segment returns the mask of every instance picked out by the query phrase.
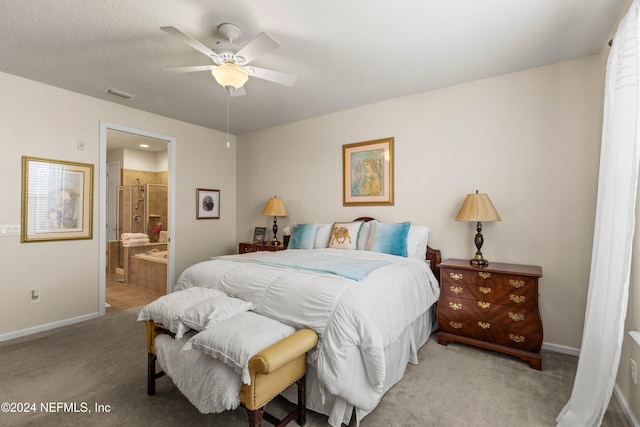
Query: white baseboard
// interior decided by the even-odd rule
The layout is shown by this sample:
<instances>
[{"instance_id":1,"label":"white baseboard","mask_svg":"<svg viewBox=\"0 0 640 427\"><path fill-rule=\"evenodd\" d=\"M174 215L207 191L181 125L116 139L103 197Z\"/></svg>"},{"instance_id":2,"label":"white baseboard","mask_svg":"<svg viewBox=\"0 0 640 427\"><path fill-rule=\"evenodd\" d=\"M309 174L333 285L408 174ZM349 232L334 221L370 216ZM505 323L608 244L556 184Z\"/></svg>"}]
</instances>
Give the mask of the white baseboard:
<instances>
[{"instance_id":1,"label":"white baseboard","mask_svg":"<svg viewBox=\"0 0 640 427\"><path fill-rule=\"evenodd\" d=\"M80 316L59 321L41 325L12 332L0 334L0 342L6 341L12 339L30 335L41 332L77 323L96 318L100 316L100 314L96 312Z\"/></svg>"},{"instance_id":2,"label":"white baseboard","mask_svg":"<svg viewBox=\"0 0 640 427\"><path fill-rule=\"evenodd\" d=\"M542 348L546 350L552 351L564 354L575 356L579 356L580 352L580 349L551 343L543 342Z\"/></svg>"},{"instance_id":3,"label":"white baseboard","mask_svg":"<svg viewBox=\"0 0 640 427\"><path fill-rule=\"evenodd\" d=\"M633 427L640 427L640 423L638 421L635 417L632 411L617 384L614 385L614 395L618 400L627 418Z\"/></svg>"},{"instance_id":4,"label":"white baseboard","mask_svg":"<svg viewBox=\"0 0 640 427\"><path fill-rule=\"evenodd\" d=\"M622 408L624 413L629 421L633 427L640 427L640 424L636 418L623 395L616 382L614 386L613 394L620 404ZM580 356L580 349L544 342L542 348L547 350L570 355L576 356Z\"/></svg>"}]
</instances>

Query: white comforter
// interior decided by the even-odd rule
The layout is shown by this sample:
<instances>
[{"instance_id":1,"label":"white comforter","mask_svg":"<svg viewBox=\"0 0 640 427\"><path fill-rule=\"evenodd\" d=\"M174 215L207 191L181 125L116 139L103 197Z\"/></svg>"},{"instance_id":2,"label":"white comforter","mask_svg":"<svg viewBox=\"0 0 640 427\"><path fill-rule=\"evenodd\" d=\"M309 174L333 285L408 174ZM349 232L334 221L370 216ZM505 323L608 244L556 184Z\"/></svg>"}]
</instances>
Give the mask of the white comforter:
<instances>
[{"instance_id":1,"label":"white comforter","mask_svg":"<svg viewBox=\"0 0 640 427\"><path fill-rule=\"evenodd\" d=\"M375 407L382 396L385 376L384 348L395 341L406 327L431 307L438 300L439 290L437 281L425 260L393 256L375 252L326 248L313 250L323 255L330 254L340 260L387 260L389 264L371 272L361 281L352 280L333 274L247 262L276 254L285 258L296 249L267 254L263 252L225 256L191 266L182 273L176 285L176 290L196 286L220 289L232 296L254 303L256 312L298 328L311 328L319 334L319 343L309 359L316 366L319 380L326 391L343 398L357 408L369 411Z\"/></svg>"}]
</instances>

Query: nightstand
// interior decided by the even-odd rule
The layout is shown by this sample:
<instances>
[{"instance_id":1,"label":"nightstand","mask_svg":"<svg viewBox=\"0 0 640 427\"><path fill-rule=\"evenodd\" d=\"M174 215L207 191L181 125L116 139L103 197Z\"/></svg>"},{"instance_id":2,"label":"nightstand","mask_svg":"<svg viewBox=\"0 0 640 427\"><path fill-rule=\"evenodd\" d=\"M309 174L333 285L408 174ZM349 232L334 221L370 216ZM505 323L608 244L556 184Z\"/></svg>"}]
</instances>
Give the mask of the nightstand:
<instances>
[{"instance_id":1,"label":"nightstand","mask_svg":"<svg viewBox=\"0 0 640 427\"><path fill-rule=\"evenodd\" d=\"M459 342L519 357L523 360L529 362L531 368L542 370L541 351L543 336L543 327L538 305L538 280L542 275L542 268L537 266L521 265L491 262L488 266L483 268L471 266L468 260L448 259L439 264L441 281L441 292L437 307L437 315L440 328L438 335L438 343L444 345L450 342Z\"/></svg>"},{"instance_id":2,"label":"nightstand","mask_svg":"<svg viewBox=\"0 0 640 427\"><path fill-rule=\"evenodd\" d=\"M276 246L271 245L270 242L243 242L239 244L239 252L240 254L252 252L265 251L278 251L286 249L280 241L280 245Z\"/></svg>"}]
</instances>

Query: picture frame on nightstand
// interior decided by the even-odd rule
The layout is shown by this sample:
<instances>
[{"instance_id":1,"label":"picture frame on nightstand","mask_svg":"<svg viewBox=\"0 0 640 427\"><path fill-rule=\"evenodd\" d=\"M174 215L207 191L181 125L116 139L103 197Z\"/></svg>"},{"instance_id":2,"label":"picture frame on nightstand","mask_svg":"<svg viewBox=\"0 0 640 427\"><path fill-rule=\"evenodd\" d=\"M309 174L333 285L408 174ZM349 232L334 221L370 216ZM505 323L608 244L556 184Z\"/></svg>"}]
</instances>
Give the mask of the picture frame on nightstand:
<instances>
[{"instance_id":1,"label":"picture frame on nightstand","mask_svg":"<svg viewBox=\"0 0 640 427\"><path fill-rule=\"evenodd\" d=\"M252 243L260 243L264 242L266 231L266 227L255 227L253 236Z\"/></svg>"}]
</instances>

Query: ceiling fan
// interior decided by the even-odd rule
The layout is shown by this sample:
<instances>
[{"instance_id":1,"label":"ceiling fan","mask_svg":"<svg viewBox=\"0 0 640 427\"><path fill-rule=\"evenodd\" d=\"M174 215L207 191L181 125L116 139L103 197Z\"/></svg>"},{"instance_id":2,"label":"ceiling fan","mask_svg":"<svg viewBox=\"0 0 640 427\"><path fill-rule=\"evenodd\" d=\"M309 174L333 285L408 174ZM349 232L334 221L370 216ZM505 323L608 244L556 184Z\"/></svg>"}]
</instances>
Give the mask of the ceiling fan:
<instances>
[{"instance_id":1,"label":"ceiling fan","mask_svg":"<svg viewBox=\"0 0 640 427\"><path fill-rule=\"evenodd\" d=\"M228 90L231 96L240 96L245 94L244 85L249 77L255 77L290 87L296 83L297 76L249 65L254 60L260 56L277 49L281 45L267 34L262 32L242 48L238 48L233 42L241 37L242 33L238 26L228 23L224 23L218 26L218 32L228 41L216 43L215 51L175 27L169 26L160 27L162 30L171 35L205 55L213 61L213 65L165 68L165 71L175 73L183 73L203 71L211 71L214 78L221 86Z\"/></svg>"}]
</instances>

